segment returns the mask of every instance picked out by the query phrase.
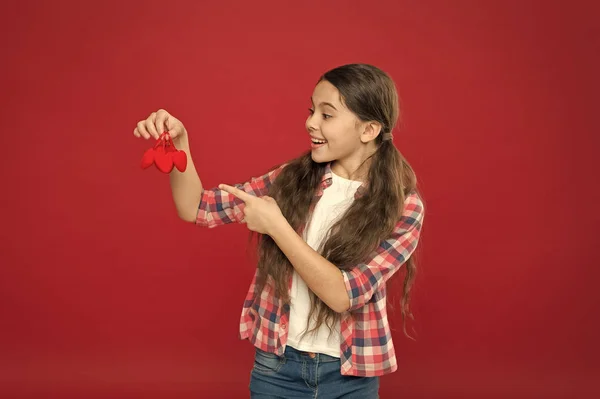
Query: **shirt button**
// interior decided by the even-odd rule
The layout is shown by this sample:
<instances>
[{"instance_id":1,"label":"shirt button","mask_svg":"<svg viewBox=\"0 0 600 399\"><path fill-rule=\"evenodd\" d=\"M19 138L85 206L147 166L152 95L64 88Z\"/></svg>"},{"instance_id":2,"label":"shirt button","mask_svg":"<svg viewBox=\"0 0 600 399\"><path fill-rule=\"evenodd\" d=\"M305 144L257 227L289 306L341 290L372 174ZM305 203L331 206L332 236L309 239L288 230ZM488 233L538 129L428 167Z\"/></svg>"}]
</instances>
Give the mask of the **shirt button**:
<instances>
[{"instance_id":1,"label":"shirt button","mask_svg":"<svg viewBox=\"0 0 600 399\"><path fill-rule=\"evenodd\" d=\"M287 327L287 326L284 322L281 326L281 328L285 330Z\"/></svg>"}]
</instances>

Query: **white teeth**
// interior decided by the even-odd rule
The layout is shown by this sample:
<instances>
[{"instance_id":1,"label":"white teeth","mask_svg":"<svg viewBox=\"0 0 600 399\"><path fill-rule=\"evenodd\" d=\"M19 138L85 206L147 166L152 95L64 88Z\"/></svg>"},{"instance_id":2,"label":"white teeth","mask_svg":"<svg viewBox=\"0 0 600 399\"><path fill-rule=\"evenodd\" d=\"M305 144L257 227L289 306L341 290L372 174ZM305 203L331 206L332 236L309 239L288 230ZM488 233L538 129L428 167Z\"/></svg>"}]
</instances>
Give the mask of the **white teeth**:
<instances>
[{"instance_id":1,"label":"white teeth","mask_svg":"<svg viewBox=\"0 0 600 399\"><path fill-rule=\"evenodd\" d=\"M323 140L312 138L312 142L316 144L322 144L326 143L326 140Z\"/></svg>"}]
</instances>

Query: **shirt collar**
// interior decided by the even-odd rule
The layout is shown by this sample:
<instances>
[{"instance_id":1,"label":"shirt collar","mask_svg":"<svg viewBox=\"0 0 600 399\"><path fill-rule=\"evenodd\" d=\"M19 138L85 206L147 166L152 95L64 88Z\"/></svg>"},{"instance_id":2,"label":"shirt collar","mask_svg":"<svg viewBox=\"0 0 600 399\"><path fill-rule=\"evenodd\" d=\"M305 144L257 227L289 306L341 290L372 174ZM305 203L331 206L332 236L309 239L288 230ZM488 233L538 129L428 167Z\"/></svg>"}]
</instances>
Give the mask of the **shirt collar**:
<instances>
[{"instance_id":1,"label":"shirt collar","mask_svg":"<svg viewBox=\"0 0 600 399\"><path fill-rule=\"evenodd\" d=\"M322 177L321 186L322 190L324 190L332 185L332 177L331 162L328 162L325 168L325 171ZM355 194L355 199L362 197L366 193L368 186L368 182L363 182L357 190Z\"/></svg>"}]
</instances>

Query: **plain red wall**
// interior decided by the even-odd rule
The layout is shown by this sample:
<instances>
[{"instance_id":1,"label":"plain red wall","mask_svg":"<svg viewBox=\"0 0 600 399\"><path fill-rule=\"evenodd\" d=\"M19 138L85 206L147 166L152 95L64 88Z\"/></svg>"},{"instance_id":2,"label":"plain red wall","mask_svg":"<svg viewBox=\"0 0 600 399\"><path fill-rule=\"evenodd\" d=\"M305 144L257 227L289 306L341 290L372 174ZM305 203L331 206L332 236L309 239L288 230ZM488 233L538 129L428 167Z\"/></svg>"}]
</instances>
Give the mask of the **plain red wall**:
<instances>
[{"instance_id":1,"label":"plain red wall","mask_svg":"<svg viewBox=\"0 0 600 399\"><path fill-rule=\"evenodd\" d=\"M240 224L207 231L177 220L166 175L139 168L142 153L151 143L133 138L136 121L163 107L184 121L191 135L192 154L205 186L243 181L303 152L308 144L303 125L313 87L321 72L344 63L365 62L380 66L394 77L403 100L404 128L396 134L396 143L416 169L428 208L414 299L416 343L404 337L398 311L392 319L400 371L382 378L381 398L591 398L600 393L598 306L600 200L598 186L600 48L598 37L599 8L580 2L504 1L296 2L201 2L191 1L3 2L1 83L2 165L0 284L0 398L247 398L253 347L237 338L239 313L254 267L247 249L247 229Z\"/></svg>"}]
</instances>

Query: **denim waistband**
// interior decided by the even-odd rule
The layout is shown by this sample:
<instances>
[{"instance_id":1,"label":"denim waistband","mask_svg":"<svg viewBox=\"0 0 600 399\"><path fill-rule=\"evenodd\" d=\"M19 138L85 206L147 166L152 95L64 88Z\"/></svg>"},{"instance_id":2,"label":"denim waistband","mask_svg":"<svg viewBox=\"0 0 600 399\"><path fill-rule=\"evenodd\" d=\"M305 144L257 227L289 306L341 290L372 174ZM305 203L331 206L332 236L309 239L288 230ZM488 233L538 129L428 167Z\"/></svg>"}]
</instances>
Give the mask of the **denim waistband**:
<instances>
[{"instance_id":1,"label":"denim waistband","mask_svg":"<svg viewBox=\"0 0 600 399\"><path fill-rule=\"evenodd\" d=\"M320 353L315 353L298 350L288 345L287 345L284 353L284 357L288 360L302 361L311 360L318 361L319 363L338 362L340 361L340 359L326 354Z\"/></svg>"}]
</instances>

